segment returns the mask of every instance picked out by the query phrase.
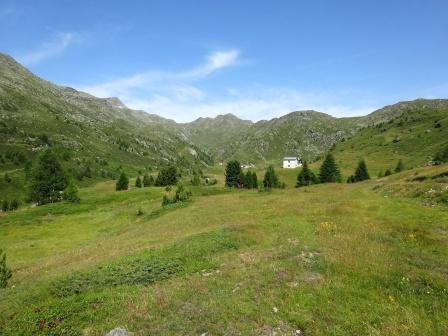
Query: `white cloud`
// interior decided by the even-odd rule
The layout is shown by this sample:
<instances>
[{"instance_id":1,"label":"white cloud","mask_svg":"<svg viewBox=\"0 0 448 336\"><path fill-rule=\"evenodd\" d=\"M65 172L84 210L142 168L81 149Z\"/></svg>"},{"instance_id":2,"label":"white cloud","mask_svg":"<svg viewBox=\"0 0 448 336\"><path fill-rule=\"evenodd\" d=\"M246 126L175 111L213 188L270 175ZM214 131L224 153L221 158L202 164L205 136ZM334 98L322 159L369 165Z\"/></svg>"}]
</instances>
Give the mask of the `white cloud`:
<instances>
[{"instance_id":1,"label":"white cloud","mask_svg":"<svg viewBox=\"0 0 448 336\"><path fill-rule=\"evenodd\" d=\"M18 57L19 62L25 65L31 65L39 63L47 59L55 56L61 53L69 47L75 43L79 42L81 40L79 35L75 33L69 32L62 32L57 34L55 38L51 41L45 42L37 48L37 49L26 54Z\"/></svg>"},{"instance_id":2,"label":"white cloud","mask_svg":"<svg viewBox=\"0 0 448 336\"><path fill-rule=\"evenodd\" d=\"M229 67L234 66L238 64L239 54L239 50L218 51L208 55L204 63L194 68L185 71L177 72L155 71L149 71L140 73L127 77L116 79L103 83L87 86L81 86L80 89L96 96L104 98L114 96L120 97L129 95L132 90L140 89L148 91L152 89L154 84L167 83L179 83L199 80L204 78L219 70Z\"/></svg>"},{"instance_id":3,"label":"white cloud","mask_svg":"<svg viewBox=\"0 0 448 336\"><path fill-rule=\"evenodd\" d=\"M221 92L207 92L192 84L206 78L216 71L241 64L238 50L215 51L206 57L203 63L193 68L178 72L156 71L149 71L95 85L80 87L79 88L96 96L103 97L117 96L130 108L142 110L182 122L190 121L199 117L214 116L221 114L231 113L243 118L253 120L269 119L280 116L293 111L311 109L324 112L335 116L355 116L367 114L375 109L370 104L356 103L350 106L340 102L351 101L358 95L352 92L317 93L294 90L286 88L268 88L259 86L223 88Z\"/></svg>"}]
</instances>

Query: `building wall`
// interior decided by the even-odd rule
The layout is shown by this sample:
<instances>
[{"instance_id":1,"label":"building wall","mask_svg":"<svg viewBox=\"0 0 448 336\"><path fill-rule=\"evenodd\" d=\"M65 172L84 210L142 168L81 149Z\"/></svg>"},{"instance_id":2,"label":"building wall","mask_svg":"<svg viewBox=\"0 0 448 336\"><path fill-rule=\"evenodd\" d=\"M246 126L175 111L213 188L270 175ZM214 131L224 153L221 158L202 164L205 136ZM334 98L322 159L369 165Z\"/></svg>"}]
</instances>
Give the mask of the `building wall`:
<instances>
[{"instance_id":1,"label":"building wall","mask_svg":"<svg viewBox=\"0 0 448 336\"><path fill-rule=\"evenodd\" d=\"M283 168L296 168L301 166L298 161L299 160L289 160L289 163L288 160L284 160L283 163Z\"/></svg>"}]
</instances>

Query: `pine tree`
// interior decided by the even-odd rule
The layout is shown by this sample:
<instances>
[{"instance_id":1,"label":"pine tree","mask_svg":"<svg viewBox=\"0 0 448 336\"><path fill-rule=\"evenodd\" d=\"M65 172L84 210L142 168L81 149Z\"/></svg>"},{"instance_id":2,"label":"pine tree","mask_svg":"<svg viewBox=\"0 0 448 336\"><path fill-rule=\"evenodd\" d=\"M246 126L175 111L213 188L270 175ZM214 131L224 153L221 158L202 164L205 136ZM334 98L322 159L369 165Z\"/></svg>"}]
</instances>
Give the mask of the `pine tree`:
<instances>
[{"instance_id":1,"label":"pine tree","mask_svg":"<svg viewBox=\"0 0 448 336\"><path fill-rule=\"evenodd\" d=\"M318 182L316 177L314 173L310 170L306 161L305 162L304 160L302 169L300 172L297 177L296 187L306 186L314 184Z\"/></svg>"},{"instance_id":2,"label":"pine tree","mask_svg":"<svg viewBox=\"0 0 448 336\"><path fill-rule=\"evenodd\" d=\"M229 161L227 164L225 174L225 185L229 187L238 187L239 185L239 179L241 171L241 167L239 162L235 160L233 161Z\"/></svg>"},{"instance_id":3,"label":"pine tree","mask_svg":"<svg viewBox=\"0 0 448 336\"><path fill-rule=\"evenodd\" d=\"M321 183L341 182L341 176L338 168L335 162L333 155L330 153L328 153L322 164L320 168L319 179Z\"/></svg>"},{"instance_id":4,"label":"pine tree","mask_svg":"<svg viewBox=\"0 0 448 336\"><path fill-rule=\"evenodd\" d=\"M238 176L238 188L244 188L247 183L246 180L246 176L242 170L241 170Z\"/></svg>"},{"instance_id":5,"label":"pine tree","mask_svg":"<svg viewBox=\"0 0 448 336\"><path fill-rule=\"evenodd\" d=\"M128 178L124 172L122 172L119 177L116 184L116 190L118 191L127 190L129 185L129 180Z\"/></svg>"},{"instance_id":6,"label":"pine tree","mask_svg":"<svg viewBox=\"0 0 448 336\"><path fill-rule=\"evenodd\" d=\"M397 164L396 168L395 169L395 173L398 173L404 170L405 168L403 163L401 159L400 159Z\"/></svg>"},{"instance_id":7,"label":"pine tree","mask_svg":"<svg viewBox=\"0 0 448 336\"><path fill-rule=\"evenodd\" d=\"M0 288L6 288L7 284L7 281L11 278L12 274L11 270L7 267L6 262L6 252L5 254L1 248L0 249Z\"/></svg>"},{"instance_id":8,"label":"pine tree","mask_svg":"<svg viewBox=\"0 0 448 336\"><path fill-rule=\"evenodd\" d=\"M50 150L46 150L40 157L34 170L30 187L30 199L37 202L39 205L61 201L62 199L62 193L68 184L68 178L66 174L54 153Z\"/></svg>"},{"instance_id":9,"label":"pine tree","mask_svg":"<svg viewBox=\"0 0 448 336\"><path fill-rule=\"evenodd\" d=\"M1 207L2 212L5 212L9 210L9 202L6 200L2 200Z\"/></svg>"},{"instance_id":10,"label":"pine tree","mask_svg":"<svg viewBox=\"0 0 448 336\"><path fill-rule=\"evenodd\" d=\"M174 185L177 183L178 177L178 173L176 167L172 166L168 166L161 169L158 174L155 184L157 186L163 186Z\"/></svg>"},{"instance_id":11,"label":"pine tree","mask_svg":"<svg viewBox=\"0 0 448 336\"><path fill-rule=\"evenodd\" d=\"M367 166L364 160L360 160L358 164L358 166L355 171L354 178L354 182L358 182L370 179L370 176L368 172Z\"/></svg>"},{"instance_id":12,"label":"pine tree","mask_svg":"<svg viewBox=\"0 0 448 336\"><path fill-rule=\"evenodd\" d=\"M263 182L264 187L269 189L270 188L279 188L281 185L279 181L276 173L273 166L269 166L265 174Z\"/></svg>"},{"instance_id":13,"label":"pine tree","mask_svg":"<svg viewBox=\"0 0 448 336\"><path fill-rule=\"evenodd\" d=\"M253 177L252 172L248 170L246 173L245 178L245 188L250 189L254 188L253 179Z\"/></svg>"},{"instance_id":14,"label":"pine tree","mask_svg":"<svg viewBox=\"0 0 448 336\"><path fill-rule=\"evenodd\" d=\"M78 195L78 189L74 183L72 182L74 181L70 181L68 186L65 188L63 196L64 200L74 203L79 203L80 201L80 199Z\"/></svg>"},{"instance_id":15,"label":"pine tree","mask_svg":"<svg viewBox=\"0 0 448 336\"><path fill-rule=\"evenodd\" d=\"M254 172L256 171L252 172L252 188L253 188L257 189L258 187L258 180L256 172Z\"/></svg>"},{"instance_id":16,"label":"pine tree","mask_svg":"<svg viewBox=\"0 0 448 336\"><path fill-rule=\"evenodd\" d=\"M144 187L148 187L152 185L151 184L150 178L148 174L149 173L145 173L144 177L143 178L143 185Z\"/></svg>"},{"instance_id":17,"label":"pine tree","mask_svg":"<svg viewBox=\"0 0 448 336\"><path fill-rule=\"evenodd\" d=\"M142 181L140 177L141 176L137 176L135 183L135 187L140 188L142 188Z\"/></svg>"}]
</instances>

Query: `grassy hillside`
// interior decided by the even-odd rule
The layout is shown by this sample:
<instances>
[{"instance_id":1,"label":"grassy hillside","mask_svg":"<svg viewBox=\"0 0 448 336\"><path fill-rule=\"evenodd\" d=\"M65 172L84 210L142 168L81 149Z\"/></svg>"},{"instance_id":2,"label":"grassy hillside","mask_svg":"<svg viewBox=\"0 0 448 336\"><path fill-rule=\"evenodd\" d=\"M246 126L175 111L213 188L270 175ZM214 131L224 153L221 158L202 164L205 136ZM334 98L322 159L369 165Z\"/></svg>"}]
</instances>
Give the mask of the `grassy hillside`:
<instances>
[{"instance_id":1,"label":"grassy hillside","mask_svg":"<svg viewBox=\"0 0 448 336\"><path fill-rule=\"evenodd\" d=\"M338 143L332 151L339 164L345 173L352 172L360 158L365 159L372 173L376 175L380 170L393 169L400 158L404 161L406 168L423 166L431 162L436 152L448 145L448 101L442 101L438 108L431 106L425 106L425 101L416 101L421 106L411 109L403 109L399 115L386 122L379 123L361 130L348 140Z\"/></svg>"},{"instance_id":2,"label":"grassy hillside","mask_svg":"<svg viewBox=\"0 0 448 336\"><path fill-rule=\"evenodd\" d=\"M115 193L113 183L105 182L80 190L82 201L79 205L62 203L23 208L13 213L0 214L0 244L6 251L14 275L7 289L0 291L0 329L4 335L101 335L118 326L124 326L138 335L241 335L290 335L302 333L306 335L442 335L448 333L448 282L446 276L448 253L448 213L444 203L428 206L424 200L410 194L385 192L387 185L418 185L423 187L425 182L408 180L419 175L425 175L447 195L446 181L431 178L448 171L448 164L406 172L385 179L354 184L319 185L298 189L291 188L269 192L242 190L227 191L220 186L195 188L192 202L161 209L162 188L135 189ZM145 212L137 216L139 206Z\"/></svg>"}]
</instances>

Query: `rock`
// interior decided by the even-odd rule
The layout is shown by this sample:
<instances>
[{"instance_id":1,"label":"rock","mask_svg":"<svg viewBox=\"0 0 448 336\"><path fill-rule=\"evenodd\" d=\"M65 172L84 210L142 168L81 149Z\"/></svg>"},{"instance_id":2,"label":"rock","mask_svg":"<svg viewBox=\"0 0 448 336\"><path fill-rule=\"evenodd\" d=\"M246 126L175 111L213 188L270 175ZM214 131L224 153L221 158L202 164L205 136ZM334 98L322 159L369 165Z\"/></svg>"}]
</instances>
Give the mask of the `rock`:
<instances>
[{"instance_id":1,"label":"rock","mask_svg":"<svg viewBox=\"0 0 448 336\"><path fill-rule=\"evenodd\" d=\"M105 336L131 336L134 334L128 331L124 328L121 327L117 327L106 334Z\"/></svg>"}]
</instances>

